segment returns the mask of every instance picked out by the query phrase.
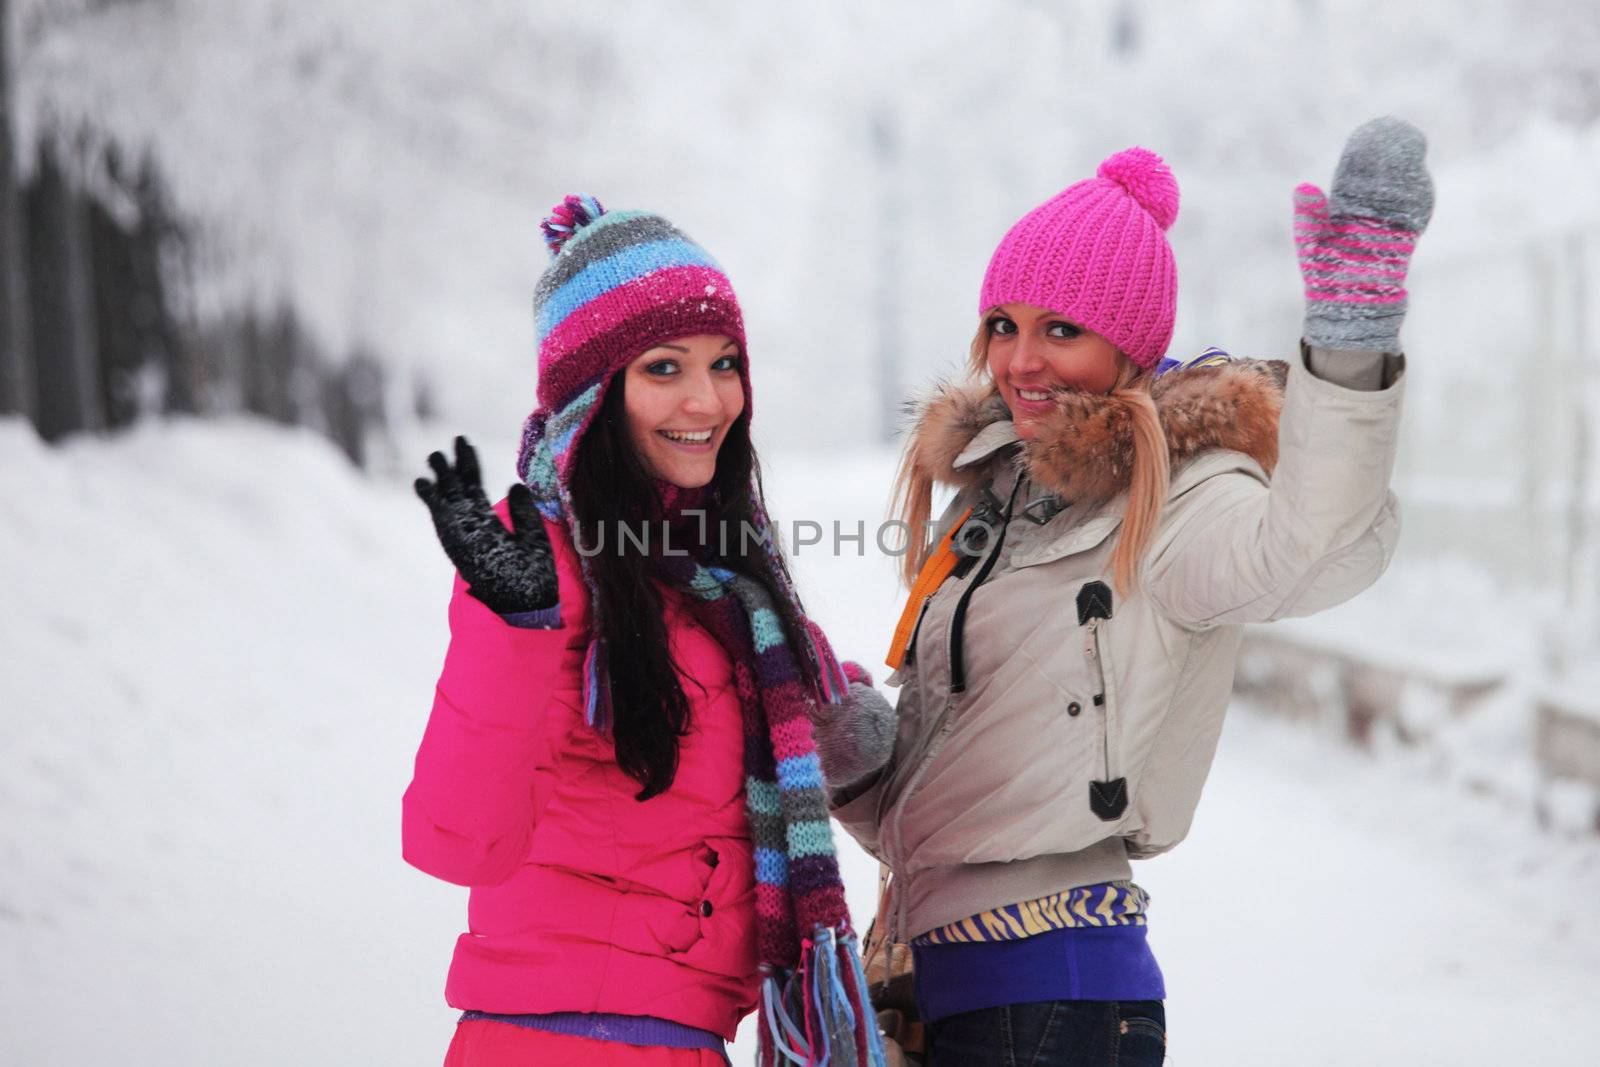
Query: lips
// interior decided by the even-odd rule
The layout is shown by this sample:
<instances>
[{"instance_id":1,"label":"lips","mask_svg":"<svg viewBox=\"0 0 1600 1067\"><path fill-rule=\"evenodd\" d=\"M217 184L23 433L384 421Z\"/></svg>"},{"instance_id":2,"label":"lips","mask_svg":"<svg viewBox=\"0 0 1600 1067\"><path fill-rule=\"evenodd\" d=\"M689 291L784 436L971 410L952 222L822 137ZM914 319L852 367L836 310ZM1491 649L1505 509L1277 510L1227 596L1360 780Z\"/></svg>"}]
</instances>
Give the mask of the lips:
<instances>
[{"instance_id":1,"label":"lips","mask_svg":"<svg viewBox=\"0 0 1600 1067\"><path fill-rule=\"evenodd\" d=\"M1052 411L1055 406L1056 390L1012 386L1012 397L1011 406L1014 419L1035 417Z\"/></svg>"},{"instance_id":2,"label":"lips","mask_svg":"<svg viewBox=\"0 0 1600 1067\"><path fill-rule=\"evenodd\" d=\"M704 428L706 429L662 430L655 431L658 436L669 444L678 452L698 455L711 454L716 448L717 428Z\"/></svg>"},{"instance_id":3,"label":"lips","mask_svg":"<svg viewBox=\"0 0 1600 1067\"><path fill-rule=\"evenodd\" d=\"M663 430L657 431L669 440L680 443L697 444L709 442L714 432L713 428L704 430L686 431Z\"/></svg>"}]
</instances>

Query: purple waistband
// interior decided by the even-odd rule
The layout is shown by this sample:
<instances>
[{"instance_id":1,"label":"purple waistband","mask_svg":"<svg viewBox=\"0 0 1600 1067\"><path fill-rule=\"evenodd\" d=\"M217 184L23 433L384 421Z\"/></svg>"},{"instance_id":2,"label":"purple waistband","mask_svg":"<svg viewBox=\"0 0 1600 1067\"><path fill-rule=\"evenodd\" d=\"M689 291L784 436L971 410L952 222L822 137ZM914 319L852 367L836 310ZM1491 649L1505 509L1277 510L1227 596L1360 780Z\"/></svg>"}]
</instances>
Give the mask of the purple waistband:
<instances>
[{"instance_id":1,"label":"purple waistband","mask_svg":"<svg viewBox=\"0 0 1600 1067\"><path fill-rule=\"evenodd\" d=\"M639 1046L681 1049L708 1049L726 1053L722 1037L712 1032L663 1018L602 1013L567 1012L535 1014L500 1014L469 1010L462 1014L460 1021L490 1020L545 1032Z\"/></svg>"},{"instance_id":2,"label":"purple waistband","mask_svg":"<svg viewBox=\"0 0 1600 1067\"><path fill-rule=\"evenodd\" d=\"M1163 975L1148 944L1146 925L1055 929L1019 940L925 945L913 944L915 992L922 1020L932 1023L952 1015L1009 1004L1067 1000L1165 1000Z\"/></svg>"}]
</instances>

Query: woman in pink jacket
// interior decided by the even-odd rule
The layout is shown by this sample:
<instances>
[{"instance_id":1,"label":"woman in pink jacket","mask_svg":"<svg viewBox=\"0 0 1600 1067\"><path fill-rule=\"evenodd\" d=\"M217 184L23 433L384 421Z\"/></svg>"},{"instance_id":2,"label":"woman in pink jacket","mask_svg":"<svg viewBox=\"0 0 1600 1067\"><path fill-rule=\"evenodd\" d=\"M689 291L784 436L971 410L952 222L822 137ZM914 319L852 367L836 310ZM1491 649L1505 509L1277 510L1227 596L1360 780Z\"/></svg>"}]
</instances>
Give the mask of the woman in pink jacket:
<instances>
[{"instance_id":1,"label":"woman in pink jacket","mask_svg":"<svg viewBox=\"0 0 1600 1067\"><path fill-rule=\"evenodd\" d=\"M430 455L434 476L415 485L458 572L449 611L451 639L403 808L404 858L424 872L470 888L469 931L458 939L445 999L462 1010L446 1067L541 1063L720 1064L740 1018L762 1007L762 1062L881 1063L883 1054L867 1003L832 843L810 720L877 697L860 675L847 680L820 631L806 619L771 535L750 435L751 400L742 315L728 281L707 253L657 214L604 211L592 197L569 197L544 224L553 259L536 289L540 403L525 427L517 468L522 481L491 509L471 446L457 437L455 463Z\"/></svg>"}]
</instances>

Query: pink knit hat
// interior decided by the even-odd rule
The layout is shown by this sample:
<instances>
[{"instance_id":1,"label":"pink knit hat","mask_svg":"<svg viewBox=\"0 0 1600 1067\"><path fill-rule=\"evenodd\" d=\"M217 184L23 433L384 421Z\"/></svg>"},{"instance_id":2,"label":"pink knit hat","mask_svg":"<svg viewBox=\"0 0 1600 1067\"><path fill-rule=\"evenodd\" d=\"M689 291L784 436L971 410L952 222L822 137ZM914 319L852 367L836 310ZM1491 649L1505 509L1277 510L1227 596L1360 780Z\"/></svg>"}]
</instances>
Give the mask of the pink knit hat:
<instances>
[{"instance_id":1,"label":"pink knit hat","mask_svg":"<svg viewBox=\"0 0 1600 1067\"><path fill-rule=\"evenodd\" d=\"M1165 233L1178 215L1179 192L1176 180L1160 156L1139 146L1112 155L1100 164L1095 178L1079 181L1024 216L1005 234L988 265L980 296L980 315L1001 304L1021 302L1048 309L1104 336L1133 361L1149 370L1163 356L1171 339L1176 307L1176 267Z\"/></svg>"}]
</instances>

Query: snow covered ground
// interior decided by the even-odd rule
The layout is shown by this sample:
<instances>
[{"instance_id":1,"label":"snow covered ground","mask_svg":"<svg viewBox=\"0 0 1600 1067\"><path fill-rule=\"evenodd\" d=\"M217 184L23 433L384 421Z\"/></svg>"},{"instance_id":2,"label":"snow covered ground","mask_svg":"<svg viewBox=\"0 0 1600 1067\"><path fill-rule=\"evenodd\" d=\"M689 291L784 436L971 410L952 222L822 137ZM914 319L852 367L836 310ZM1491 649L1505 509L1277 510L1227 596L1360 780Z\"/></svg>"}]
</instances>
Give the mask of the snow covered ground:
<instances>
[{"instance_id":1,"label":"snow covered ground","mask_svg":"<svg viewBox=\"0 0 1600 1067\"><path fill-rule=\"evenodd\" d=\"M0 426L0 1064L39 1065L439 1063L453 1019L440 994L453 940L464 921L465 892L409 869L399 858L399 804L443 649L449 569L405 478L363 479L318 437L250 422L148 424L111 444L89 440L47 450L16 420ZM1600 1028L1589 994L1600 975L1600 844L1537 834L1524 810L1462 792L1418 753L1369 757L1239 708L1230 720L1191 841L1138 872L1154 899L1152 938L1169 980L1173 1065L1594 1063ZM892 465L888 455L778 453L769 456L769 492L779 521L866 522L865 558L810 545L796 559L803 592L845 655L875 662L897 607L892 567L870 544ZM875 867L847 845L846 872L855 914L870 915ZM494 478L511 480L509 440L480 442Z\"/></svg>"}]
</instances>

